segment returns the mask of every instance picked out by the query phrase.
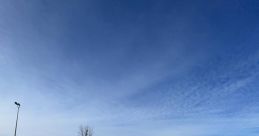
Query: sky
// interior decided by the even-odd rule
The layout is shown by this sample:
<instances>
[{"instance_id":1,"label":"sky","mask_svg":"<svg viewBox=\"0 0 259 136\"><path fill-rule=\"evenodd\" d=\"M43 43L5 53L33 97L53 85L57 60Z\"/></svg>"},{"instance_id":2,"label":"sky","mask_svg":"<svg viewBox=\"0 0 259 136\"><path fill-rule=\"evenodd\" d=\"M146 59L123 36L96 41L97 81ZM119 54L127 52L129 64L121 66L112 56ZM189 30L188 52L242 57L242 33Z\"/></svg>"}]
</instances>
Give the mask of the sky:
<instances>
[{"instance_id":1,"label":"sky","mask_svg":"<svg viewBox=\"0 0 259 136\"><path fill-rule=\"evenodd\" d=\"M21 102L17 135L22 136L78 136L79 125L88 125L94 130L94 136L241 136L257 136L259 131L259 0L217 0L213 1L199 0L66 0L0 0L0 136L13 136L17 109L13 101Z\"/></svg>"}]
</instances>

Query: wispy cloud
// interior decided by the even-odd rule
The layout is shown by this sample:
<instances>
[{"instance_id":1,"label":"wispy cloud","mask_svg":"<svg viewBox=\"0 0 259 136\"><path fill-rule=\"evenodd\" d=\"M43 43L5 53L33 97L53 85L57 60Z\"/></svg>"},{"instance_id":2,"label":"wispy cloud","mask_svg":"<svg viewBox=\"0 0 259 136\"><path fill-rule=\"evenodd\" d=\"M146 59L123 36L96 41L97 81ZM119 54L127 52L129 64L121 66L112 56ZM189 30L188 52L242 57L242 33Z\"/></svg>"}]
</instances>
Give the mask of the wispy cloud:
<instances>
[{"instance_id":1,"label":"wispy cloud","mask_svg":"<svg viewBox=\"0 0 259 136\"><path fill-rule=\"evenodd\" d=\"M257 133L258 119L258 92L258 51L256 35L258 30L256 22L253 17L257 15L252 7L242 14L236 15L238 13L243 12L228 2L214 2L205 4L197 2L191 4L178 2L141 2L131 1L123 2L119 1L105 2L101 0L95 1L78 1L74 2L64 1L23 1L3 0L0 5L0 121L0 136L12 135L15 113L14 101L20 101L22 105L19 129L19 134L28 136L65 135L71 135L76 134L78 125L88 123L94 128L96 136L110 135L173 136L186 136L249 135L253 136ZM227 22L232 22L230 26Z\"/></svg>"}]
</instances>

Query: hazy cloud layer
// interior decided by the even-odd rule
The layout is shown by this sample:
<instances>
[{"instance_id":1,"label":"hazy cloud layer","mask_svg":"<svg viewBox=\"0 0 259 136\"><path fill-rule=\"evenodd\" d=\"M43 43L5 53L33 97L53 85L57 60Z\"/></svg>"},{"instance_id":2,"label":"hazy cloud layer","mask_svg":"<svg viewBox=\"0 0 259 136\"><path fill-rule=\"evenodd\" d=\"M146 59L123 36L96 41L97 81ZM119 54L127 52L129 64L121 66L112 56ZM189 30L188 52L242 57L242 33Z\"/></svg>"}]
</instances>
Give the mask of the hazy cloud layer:
<instances>
[{"instance_id":1,"label":"hazy cloud layer","mask_svg":"<svg viewBox=\"0 0 259 136\"><path fill-rule=\"evenodd\" d=\"M258 99L259 61L258 30L259 4L256 0L246 1L235 0L227 1L173 1L163 0L159 1L131 0L121 1L89 0L85 1L49 0L1 0L0 9L0 136L5 136L13 134L16 110L13 101L18 101L22 104L18 131L19 135L30 136L62 135L67 136L76 135L80 124L88 124L92 126L96 136L118 135L127 136L242 136L255 136L259 130Z\"/></svg>"}]
</instances>

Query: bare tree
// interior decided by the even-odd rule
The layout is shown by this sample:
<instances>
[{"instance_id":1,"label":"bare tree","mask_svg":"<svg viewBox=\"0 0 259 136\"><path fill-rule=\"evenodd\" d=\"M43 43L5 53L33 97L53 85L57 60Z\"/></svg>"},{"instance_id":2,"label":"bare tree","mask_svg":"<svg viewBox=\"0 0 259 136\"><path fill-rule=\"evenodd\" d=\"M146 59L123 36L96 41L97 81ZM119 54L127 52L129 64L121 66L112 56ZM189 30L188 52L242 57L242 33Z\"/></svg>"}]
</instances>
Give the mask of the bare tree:
<instances>
[{"instance_id":1,"label":"bare tree","mask_svg":"<svg viewBox=\"0 0 259 136\"><path fill-rule=\"evenodd\" d=\"M92 136L93 134L93 133L92 129L88 126L80 126L79 135L80 136Z\"/></svg>"}]
</instances>

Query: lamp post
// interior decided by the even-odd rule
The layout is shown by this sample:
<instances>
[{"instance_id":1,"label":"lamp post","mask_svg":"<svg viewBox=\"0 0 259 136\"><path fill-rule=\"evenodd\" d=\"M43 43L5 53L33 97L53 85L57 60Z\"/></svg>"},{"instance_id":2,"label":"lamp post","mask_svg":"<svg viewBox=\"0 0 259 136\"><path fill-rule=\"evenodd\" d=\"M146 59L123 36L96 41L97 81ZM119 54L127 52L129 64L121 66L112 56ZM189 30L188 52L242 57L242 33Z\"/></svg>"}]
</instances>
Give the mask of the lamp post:
<instances>
[{"instance_id":1,"label":"lamp post","mask_svg":"<svg viewBox=\"0 0 259 136\"><path fill-rule=\"evenodd\" d=\"M18 109L17 114L16 120L15 131L14 136L16 136L17 125L18 121L18 117L19 113L20 103L16 102L15 101L15 106L16 104Z\"/></svg>"}]
</instances>

